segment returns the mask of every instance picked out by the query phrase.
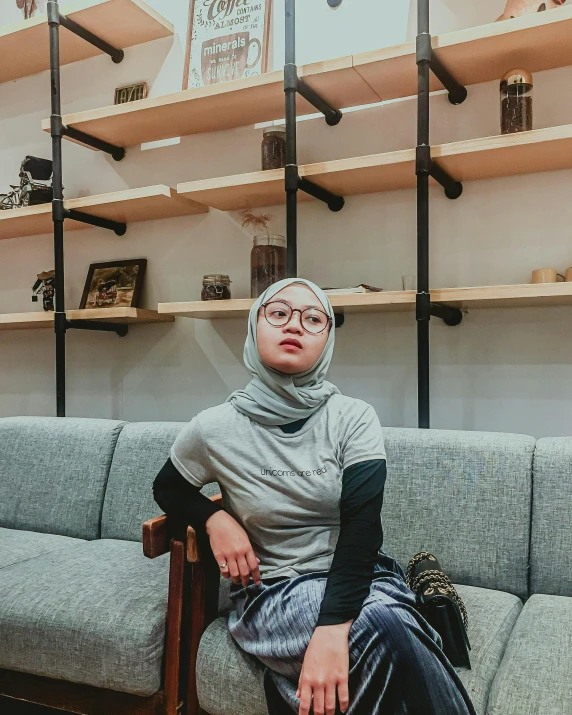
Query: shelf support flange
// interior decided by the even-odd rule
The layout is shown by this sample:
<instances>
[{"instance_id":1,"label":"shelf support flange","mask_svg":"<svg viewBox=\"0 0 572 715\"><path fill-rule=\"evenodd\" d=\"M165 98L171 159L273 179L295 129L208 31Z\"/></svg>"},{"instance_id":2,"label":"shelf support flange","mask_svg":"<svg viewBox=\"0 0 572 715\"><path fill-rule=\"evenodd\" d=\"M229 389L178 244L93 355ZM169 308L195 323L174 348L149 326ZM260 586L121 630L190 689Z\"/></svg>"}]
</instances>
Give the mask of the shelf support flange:
<instances>
[{"instance_id":1,"label":"shelf support flange","mask_svg":"<svg viewBox=\"0 0 572 715\"><path fill-rule=\"evenodd\" d=\"M432 45L432 39L429 32L422 32L417 36L416 53L417 64L428 63L431 70L448 91L448 97L451 104L458 105L464 102L468 95L467 89L457 81L445 66L441 62L433 50Z\"/></svg>"},{"instance_id":2,"label":"shelf support flange","mask_svg":"<svg viewBox=\"0 0 572 715\"><path fill-rule=\"evenodd\" d=\"M59 24L71 32L109 55L114 63L121 63L124 58L124 51L114 47L74 21L61 13L58 13L58 18Z\"/></svg>"},{"instance_id":3,"label":"shelf support flange","mask_svg":"<svg viewBox=\"0 0 572 715\"><path fill-rule=\"evenodd\" d=\"M114 231L119 236L125 235L127 228L126 223L119 222L101 217L91 215L75 210L64 209L64 217L68 219L77 221L109 230Z\"/></svg>"},{"instance_id":4,"label":"shelf support flange","mask_svg":"<svg viewBox=\"0 0 572 715\"><path fill-rule=\"evenodd\" d=\"M442 319L446 325L453 327L457 326L463 321L463 315L460 309L438 303L431 302L430 293L419 291L416 297L416 321L430 321L431 317L436 317Z\"/></svg>"},{"instance_id":5,"label":"shelf support flange","mask_svg":"<svg viewBox=\"0 0 572 715\"><path fill-rule=\"evenodd\" d=\"M431 159L431 146L422 144L416 147L416 176L430 176L443 186L446 197L452 200L459 198L462 195L463 189L462 183L455 180L444 170Z\"/></svg>"},{"instance_id":6,"label":"shelf support flange","mask_svg":"<svg viewBox=\"0 0 572 715\"><path fill-rule=\"evenodd\" d=\"M286 92L290 91L294 91L298 93L324 115L326 122L329 126L335 126L341 121L343 114L340 110L333 107L302 79L298 77L297 68L296 64L286 63L284 70L284 87Z\"/></svg>"},{"instance_id":7,"label":"shelf support flange","mask_svg":"<svg viewBox=\"0 0 572 715\"><path fill-rule=\"evenodd\" d=\"M96 331L107 332L115 332L120 337L125 337L128 333L128 324L124 324L101 321L73 320L66 320L66 329L76 329Z\"/></svg>"},{"instance_id":8,"label":"shelf support flange","mask_svg":"<svg viewBox=\"0 0 572 715\"><path fill-rule=\"evenodd\" d=\"M329 209L333 212L337 212L341 211L345 204L345 199L323 188L299 175L297 166L293 166L292 168L295 172L297 183L297 189L301 190L319 200L327 204ZM294 171L291 170L292 177L294 175Z\"/></svg>"}]
</instances>

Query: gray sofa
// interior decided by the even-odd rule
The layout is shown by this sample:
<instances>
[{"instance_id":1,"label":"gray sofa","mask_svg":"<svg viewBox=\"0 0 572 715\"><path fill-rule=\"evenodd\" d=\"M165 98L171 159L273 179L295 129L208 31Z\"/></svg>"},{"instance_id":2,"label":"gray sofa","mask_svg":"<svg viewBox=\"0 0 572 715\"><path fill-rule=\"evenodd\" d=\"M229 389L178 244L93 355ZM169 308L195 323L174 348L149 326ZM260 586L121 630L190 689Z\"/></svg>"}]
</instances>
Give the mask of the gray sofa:
<instances>
[{"instance_id":1,"label":"gray sofa","mask_svg":"<svg viewBox=\"0 0 572 715\"><path fill-rule=\"evenodd\" d=\"M44 696L65 684L114 695L114 715L135 711L133 701L155 702L158 714L165 674L164 652L170 556L146 559L141 546L141 524L160 513L152 497L151 485L181 427L182 423L130 423L92 419L19 417L0 419L0 693L37 702L57 702ZM473 670L459 671L480 715L564 715L572 712L572 438L540 439L521 435L387 428L388 477L383 515L386 549L404 565L413 554L426 548L436 554L457 585L469 612ZM261 667L234 645L226 628L229 581L221 581L219 617L208 626L200 641L197 665L198 699L204 711L213 715L266 715ZM19 694L15 685L22 677L36 678L38 687ZM99 713L84 697L85 708L75 712ZM204 490L209 495L219 492L215 483Z\"/></svg>"}]
</instances>

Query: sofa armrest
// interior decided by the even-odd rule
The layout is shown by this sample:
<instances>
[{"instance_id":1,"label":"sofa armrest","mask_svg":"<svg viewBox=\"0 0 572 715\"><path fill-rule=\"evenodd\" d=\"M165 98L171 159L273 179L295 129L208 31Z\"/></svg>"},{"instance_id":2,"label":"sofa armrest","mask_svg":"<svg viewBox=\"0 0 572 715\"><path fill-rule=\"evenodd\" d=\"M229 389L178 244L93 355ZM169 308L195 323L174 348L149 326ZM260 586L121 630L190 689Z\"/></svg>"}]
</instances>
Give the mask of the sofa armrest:
<instances>
[{"instance_id":1,"label":"sofa armrest","mask_svg":"<svg viewBox=\"0 0 572 715\"><path fill-rule=\"evenodd\" d=\"M148 520L143 525L143 552L146 557L152 559L170 551L170 537L168 527L168 518L165 514Z\"/></svg>"}]
</instances>

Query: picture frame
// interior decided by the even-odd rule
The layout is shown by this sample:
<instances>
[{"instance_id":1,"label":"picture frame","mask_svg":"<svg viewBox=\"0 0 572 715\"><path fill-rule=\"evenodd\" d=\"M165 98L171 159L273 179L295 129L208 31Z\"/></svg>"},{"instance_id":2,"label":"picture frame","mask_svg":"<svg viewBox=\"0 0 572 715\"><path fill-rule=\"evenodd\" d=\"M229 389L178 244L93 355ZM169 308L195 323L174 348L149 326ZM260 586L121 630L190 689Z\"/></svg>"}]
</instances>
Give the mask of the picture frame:
<instances>
[{"instance_id":1,"label":"picture frame","mask_svg":"<svg viewBox=\"0 0 572 715\"><path fill-rule=\"evenodd\" d=\"M114 102L115 105L138 101L147 98L148 94L148 86L146 82L140 82L125 86L119 87L115 89Z\"/></svg>"},{"instance_id":2,"label":"picture frame","mask_svg":"<svg viewBox=\"0 0 572 715\"><path fill-rule=\"evenodd\" d=\"M190 0L187 38L183 80L183 89L196 88L266 73L268 64L269 40L272 0Z\"/></svg>"},{"instance_id":3,"label":"picture frame","mask_svg":"<svg viewBox=\"0 0 572 715\"><path fill-rule=\"evenodd\" d=\"M148 259L142 258L137 259L117 260L90 264L80 304L80 309L102 309L120 307L139 307L139 303Z\"/></svg>"}]
</instances>

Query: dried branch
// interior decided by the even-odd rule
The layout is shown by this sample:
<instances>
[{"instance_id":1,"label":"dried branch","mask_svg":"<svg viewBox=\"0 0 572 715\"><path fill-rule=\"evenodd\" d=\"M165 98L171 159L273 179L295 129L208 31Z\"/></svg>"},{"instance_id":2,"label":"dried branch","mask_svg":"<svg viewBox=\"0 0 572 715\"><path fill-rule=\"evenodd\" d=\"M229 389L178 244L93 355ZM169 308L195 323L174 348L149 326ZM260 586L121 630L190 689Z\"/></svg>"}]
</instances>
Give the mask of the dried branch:
<instances>
[{"instance_id":1,"label":"dried branch","mask_svg":"<svg viewBox=\"0 0 572 715\"><path fill-rule=\"evenodd\" d=\"M264 230L269 237L269 224L274 217L270 214L255 214L252 210L247 208L240 211L239 216L240 214L242 228L247 226L251 227L256 231Z\"/></svg>"}]
</instances>

